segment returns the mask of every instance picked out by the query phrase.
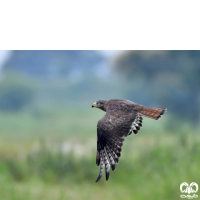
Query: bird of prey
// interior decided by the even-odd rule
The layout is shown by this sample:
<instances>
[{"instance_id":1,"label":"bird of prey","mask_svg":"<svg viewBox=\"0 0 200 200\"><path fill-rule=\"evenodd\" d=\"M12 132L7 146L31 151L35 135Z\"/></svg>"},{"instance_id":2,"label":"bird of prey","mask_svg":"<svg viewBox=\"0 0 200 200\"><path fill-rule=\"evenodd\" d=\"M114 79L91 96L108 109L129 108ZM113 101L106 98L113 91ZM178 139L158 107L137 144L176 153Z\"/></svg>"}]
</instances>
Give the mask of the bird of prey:
<instances>
[{"instance_id":1,"label":"bird of prey","mask_svg":"<svg viewBox=\"0 0 200 200\"><path fill-rule=\"evenodd\" d=\"M104 167L106 174L106 180L109 180L110 166L114 172L115 166L119 161L119 157L121 156L121 153L124 137L130 135L133 131L136 135L142 125L142 116L148 117L157 120L159 120L163 114L167 111L167 109L159 108L151 108L140 105L135 103L128 100L111 99L109 100L100 100L94 103L92 106L100 109L106 112L103 118L98 121L97 126L97 148L96 163L98 167L100 164L100 172L98 177L96 181L97 182L99 181L103 173Z\"/></svg>"}]
</instances>

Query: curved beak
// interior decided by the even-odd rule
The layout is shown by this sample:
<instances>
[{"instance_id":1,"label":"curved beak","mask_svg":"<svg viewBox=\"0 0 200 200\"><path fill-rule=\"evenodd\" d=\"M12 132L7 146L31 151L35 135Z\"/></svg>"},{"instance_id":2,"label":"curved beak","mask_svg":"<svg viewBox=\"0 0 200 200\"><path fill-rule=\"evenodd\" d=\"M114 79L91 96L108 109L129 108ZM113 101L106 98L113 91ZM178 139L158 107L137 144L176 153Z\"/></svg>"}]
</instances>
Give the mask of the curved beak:
<instances>
[{"instance_id":1,"label":"curved beak","mask_svg":"<svg viewBox=\"0 0 200 200\"><path fill-rule=\"evenodd\" d=\"M93 103L92 108L95 107L99 108L98 107L96 104L96 103L97 102Z\"/></svg>"}]
</instances>

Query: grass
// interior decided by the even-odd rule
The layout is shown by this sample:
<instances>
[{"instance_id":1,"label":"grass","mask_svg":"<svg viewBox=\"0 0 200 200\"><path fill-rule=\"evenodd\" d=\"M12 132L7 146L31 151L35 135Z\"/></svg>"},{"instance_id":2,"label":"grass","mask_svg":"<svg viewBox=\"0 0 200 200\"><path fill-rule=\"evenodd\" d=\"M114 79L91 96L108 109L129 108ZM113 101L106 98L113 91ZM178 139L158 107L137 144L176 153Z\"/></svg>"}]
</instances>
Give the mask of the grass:
<instances>
[{"instance_id":1,"label":"grass","mask_svg":"<svg viewBox=\"0 0 200 200\"><path fill-rule=\"evenodd\" d=\"M167 115L159 121L145 119L142 128L138 134L129 136L124 143L120 164L116 168L116 172L111 172L109 181L105 181L105 174L102 178L99 183L95 183L99 170L95 163L96 149L96 124L99 118L103 117L103 112L93 109L86 111L82 109L74 111L68 110L61 111L8 113L4 113L0 114L0 193L0 199L13 200L27 200L44 199L52 200L79 199L171 199L179 199L181 194L179 187L182 182L195 182L200 184L200 173L199 169L200 163L199 155L200 151L200 137L198 134L199 130L190 130L190 126L183 125L181 129L173 132L169 129L164 130L167 126Z\"/></svg>"}]
</instances>

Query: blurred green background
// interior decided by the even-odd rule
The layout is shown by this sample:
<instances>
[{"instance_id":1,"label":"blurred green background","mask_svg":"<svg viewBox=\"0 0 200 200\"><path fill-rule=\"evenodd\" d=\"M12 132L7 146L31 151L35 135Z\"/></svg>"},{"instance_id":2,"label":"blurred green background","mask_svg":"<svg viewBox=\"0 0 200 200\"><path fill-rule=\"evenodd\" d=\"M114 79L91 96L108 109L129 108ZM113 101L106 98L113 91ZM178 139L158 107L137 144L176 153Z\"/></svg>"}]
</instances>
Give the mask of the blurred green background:
<instances>
[{"instance_id":1,"label":"blurred green background","mask_svg":"<svg viewBox=\"0 0 200 200\"><path fill-rule=\"evenodd\" d=\"M0 51L0 200L30 200L99 199L181 199L180 184L184 182L200 184L200 105L200 51ZM91 109L91 105L99 99L127 99L146 106L167 108L168 112L158 121L144 118L143 126L137 135L133 134L125 139L121 158L115 172L111 172L109 181L105 181L105 174L99 183L95 183L100 168L96 166L96 124L105 113L97 109Z\"/></svg>"}]
</instances>

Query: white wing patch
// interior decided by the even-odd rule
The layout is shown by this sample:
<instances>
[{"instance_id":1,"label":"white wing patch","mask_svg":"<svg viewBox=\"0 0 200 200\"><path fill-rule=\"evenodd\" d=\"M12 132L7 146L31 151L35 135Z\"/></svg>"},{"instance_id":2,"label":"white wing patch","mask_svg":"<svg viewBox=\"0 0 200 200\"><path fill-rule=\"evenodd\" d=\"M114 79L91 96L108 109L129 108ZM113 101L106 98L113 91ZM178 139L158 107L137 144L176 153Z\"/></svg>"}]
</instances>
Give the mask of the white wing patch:
<instances>
[{"instance_id":1,"label":"white wing patch","mask_svg":"<svg viewBox=\"0 0 200 200\"><path fill-rule=\"evenodd\" d=\"M140 128L142 125L142 116L139 114L137 114L135 119L132 124L128 134L129 136L132 132L133 131L136 135L137 133L140 129Z\"/></svg>"}]
</instances>

